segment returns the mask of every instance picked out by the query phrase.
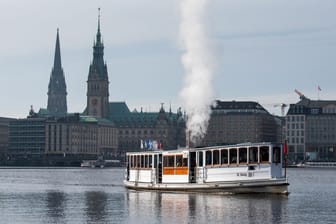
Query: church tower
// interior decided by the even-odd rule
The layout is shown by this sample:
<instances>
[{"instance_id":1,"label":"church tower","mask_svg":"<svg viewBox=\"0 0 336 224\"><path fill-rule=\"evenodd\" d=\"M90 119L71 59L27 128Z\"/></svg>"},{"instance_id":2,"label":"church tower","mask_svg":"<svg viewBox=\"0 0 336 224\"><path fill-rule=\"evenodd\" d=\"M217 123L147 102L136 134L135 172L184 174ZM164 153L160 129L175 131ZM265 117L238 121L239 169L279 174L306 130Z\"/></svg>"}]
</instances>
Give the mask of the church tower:
<instances>
[{"instance_id":1,"label":"church tower","mask_svg":"<svg viewBox=\"0 0 336 224\"><path fill-rule=\"evenodd\" d=\"M100 27L100 9L99 9L98 20L98 28L93 48L93 59L90 65L87 83L87 115L104 118L108 118L109 112L109 85L107 67L103 57L104 55L104 47L101 36Z\"/></svg>"},{"instance_id":2,"label":"church tower","mask_svg":"<svg viewBox=\"0 0 336 224\"><path fill-rule=\"evenodd\" d=\"M48 87L48 99L47 110L53 115L65 115L67 112L67 103L66 96L67 96L65 79L63 69L61 63L60 43L59 40L59 30L57 29L56 43L54 60L54 64L52 70Z\"/></svg>"}]
</instances>

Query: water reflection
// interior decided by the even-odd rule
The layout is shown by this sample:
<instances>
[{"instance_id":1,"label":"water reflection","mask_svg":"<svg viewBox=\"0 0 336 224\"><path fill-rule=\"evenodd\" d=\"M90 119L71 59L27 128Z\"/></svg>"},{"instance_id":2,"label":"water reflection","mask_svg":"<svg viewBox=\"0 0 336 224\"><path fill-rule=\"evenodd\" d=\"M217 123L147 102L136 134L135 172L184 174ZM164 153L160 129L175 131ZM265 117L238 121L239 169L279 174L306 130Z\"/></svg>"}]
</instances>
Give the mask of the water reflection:
<instances>
[{"instance_id":1,"label":"water reflection","mask_svg":"<svg viewBox=\"0 0 336 224\"><path fill-rule=\"evenodd\" d=\"M171 193L149 192L145 192L127 191L127 205L130 212L129 217L135 218L129 222L136 222L136 217L140 217L144 221L152 222L154 220L159 223L213 223L217 222L224 223L284 223L288 222L286 213L288 198L283 196L265 195L242 195L226 196L220 195L198 194Z\"/></svg>"},{"instance_id":2,"label":"water reflection","mask_svg":"<svg viewBox=\"0 0 336 224\"><path fill-rule=\"evenodd\" d=\"M106 222L107 212L107 195L105 192L99 191L90 191L92 192L87 192L85 193L86 203L86 208L87 222L92 223L102 223Z\"/></svg>"},{"instance_id":3,"label":"water reflection","mask_svg":"<svg viewBox=\"0 0 336 224\"><path fill-rule=\"evenodd\" d=\"M51 219L56 223L62 223L64 222L65 214L66 201L66 197L64 192L54 191L49 191L51 192L47 192L46 200L47 206L47 218L48 216L50 220Z\"/></svg>"}]
</instances>

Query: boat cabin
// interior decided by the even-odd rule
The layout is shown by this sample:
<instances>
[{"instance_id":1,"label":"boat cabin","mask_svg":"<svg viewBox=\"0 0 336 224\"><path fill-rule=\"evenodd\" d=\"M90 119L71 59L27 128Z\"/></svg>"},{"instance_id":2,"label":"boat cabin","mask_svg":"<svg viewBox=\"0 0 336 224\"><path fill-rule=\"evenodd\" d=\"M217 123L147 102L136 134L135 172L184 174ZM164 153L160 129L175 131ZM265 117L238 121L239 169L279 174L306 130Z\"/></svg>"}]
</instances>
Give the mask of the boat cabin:
<instances>
[{"instance_id":1,"label":"boat cabin","mask_svg":"<svg viewBox=\"0 0 336 224\"><path fill-rule=\"evenodd\" d=\"M125 180L130 182L141 183L161 184L180 183L210 183L232 181L241 181L274 179L283 177L282 170L282 146L279 144L265 143L248 143L226 146L220 146L200 148L181 149L168 151L153 151L133 152L127 153Z\"/></svg>"}]
</instances>

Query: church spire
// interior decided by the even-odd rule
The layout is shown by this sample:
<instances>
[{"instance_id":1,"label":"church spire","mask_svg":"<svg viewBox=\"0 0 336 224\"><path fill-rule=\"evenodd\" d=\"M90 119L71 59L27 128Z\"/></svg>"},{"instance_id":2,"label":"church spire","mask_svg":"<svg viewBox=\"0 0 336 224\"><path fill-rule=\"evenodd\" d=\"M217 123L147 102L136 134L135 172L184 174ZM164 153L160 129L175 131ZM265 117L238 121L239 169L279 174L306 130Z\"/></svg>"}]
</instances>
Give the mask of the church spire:
<instances>
[{"instance_id":1,"label":"church spire","mask_svg":"<svg viewBox=\"0 0 336 224\"><path fill-rule=\"evenodd\" d=\"M66 86L64 74L61 62L60 44L59 37L59 29L57 28L56 42L55 51L54 63L50 77L50 79L48 87L48 103L47 108L49 112L53 115L63 115L67 113L67 102L66 97L67 93L66 90Z\"/></svg>"},{"instance_id":2,"label":"church spire","mask_svg":"<svg viewBox=\"0 0 336 224\"><path fill-rule=\"evenodd\" d=\"M56 44L55 49L54 64L54 69L62 69L61 62L60 46L59 39L59 29L57 28Z\"/></svg>"}]
</instances>

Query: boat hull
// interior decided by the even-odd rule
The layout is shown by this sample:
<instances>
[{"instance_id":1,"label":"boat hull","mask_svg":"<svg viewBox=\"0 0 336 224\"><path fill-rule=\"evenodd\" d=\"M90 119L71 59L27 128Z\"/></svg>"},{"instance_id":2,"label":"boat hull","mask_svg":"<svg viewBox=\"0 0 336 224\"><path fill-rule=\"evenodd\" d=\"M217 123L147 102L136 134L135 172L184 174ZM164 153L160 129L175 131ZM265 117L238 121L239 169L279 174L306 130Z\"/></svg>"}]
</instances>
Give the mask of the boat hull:
<instances>
[{"instance_id":1,"label":"boat hull","mask_svg":"<svg viewBox=\"0 0 336 224\"><path fill-rule=\"evenodd\" d=\"M237 182L227 182L205 183L164 183L158 184L124 181L125 187L129 189L142 190L149 190L175 192L201 192L221 194L239 194L260 193L283 194L289 195L288 188L288 183L286 179L280 179L275 180L267 180L248 182L241 181Z\"/></svg>"}]
</instances>

